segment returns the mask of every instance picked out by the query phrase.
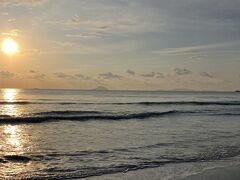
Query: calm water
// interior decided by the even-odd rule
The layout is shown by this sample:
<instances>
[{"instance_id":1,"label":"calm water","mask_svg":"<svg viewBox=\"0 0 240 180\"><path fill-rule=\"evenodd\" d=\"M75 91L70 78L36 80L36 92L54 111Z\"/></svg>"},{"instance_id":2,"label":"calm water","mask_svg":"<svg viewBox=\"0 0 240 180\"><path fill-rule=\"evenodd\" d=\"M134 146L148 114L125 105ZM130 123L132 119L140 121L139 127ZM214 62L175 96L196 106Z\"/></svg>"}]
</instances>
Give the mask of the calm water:
<instances>
[{"instance_id":1,"label":"calm water","mask_svg":"<svg viewBox=\"0 0 240 180\"><path fill-rule=\"evenodd\" d=\"M190 174L205 168L209 168L221 165L240 164L240 93L210 93L170 92L139 92L107 91L103 92L89 91L59 90L29 90L1 89L0 95L0 178L19 179L59 179L84 178L109 174L119 173L149 168L163 168L168 167L168 172L158 179L179 179L184 172ZM169 167L175 167L179 163L181 168L171 168L174 172L169 172Z\"/></svg>"}]
</instances>

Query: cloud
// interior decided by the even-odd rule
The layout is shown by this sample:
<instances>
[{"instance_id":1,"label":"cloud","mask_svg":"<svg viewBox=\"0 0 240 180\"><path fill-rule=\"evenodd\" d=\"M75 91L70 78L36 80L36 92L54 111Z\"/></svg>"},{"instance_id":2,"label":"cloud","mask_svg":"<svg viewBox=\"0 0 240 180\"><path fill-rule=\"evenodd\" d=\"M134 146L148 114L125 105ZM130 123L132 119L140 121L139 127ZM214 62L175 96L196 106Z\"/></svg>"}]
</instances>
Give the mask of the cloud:
<instances>
[{"instance_id":1,"label":"cloud","mask_svg":"<svg viewBox=\"0 0 240 180\"><path fill-rule=\"evenodd\" d=\"M99 80L97 80L91 77L87 76L84 75L79 73L80 74L67 74L63 72L57 72L53 74L58 78L68 80L73 80L78 81L76 80L90 81L99 83Z\"/></svg>"},{"instance_id":2,"label":"cloud","mask_svg":"<svg viewBox=\"0 0 240 180\"><path fill-rule=\"evenodd\" d=\"M134 76L136 73L132 70L128 70L125 72L129 75Z\"/></svg>"},{"instance_id":3,"label":"cloud","mask_svg":"<svg viewBox=\"0 0 240 180\"><path fill-rule=\"evenodd\" d=\"M179 3L176 2L177 0L173 0L177 3L175 5L175 12L172 13L179 16L177 17L183 17L181 18L193 16L192 17L205 20L206 19L224 20L228 20L229 19L234 21L240 18L240 11L239 13L240 2L237 0L210 0L212 1L206 0L198 0L192 1L184 0ZM177 8L177 6L178 6L183 8ZM186 9L190 9L187 12Z\"/></svg>"},{"instance_id":4,"label":"cloud","mask_svg":"<svg viewBox=\"0 0 240 180\"><path fill-rule=\"evenodd\" d=\"M229 42L219 43L214 44L210 44L195 46L182 47L172 48L165 48L157 51L153 51L153 53L167 55L182 55L189 54L198 56L202 56L201 54L206 52L213 51L227 51L227 50L231 51L235 50L232 48L236 48L239 47L240 43L240 41L233 41Z\"/></svg>"},{"instance_id":5,"label":"cloud","mask_svg":"<svg viewBox=\"0 0 240 180\"><path fill-rule=\"evenodd\" d=\"M106 73L98 74L101 78L106 79L119 79L119 80L123 78L122 76L115 74L114 74L110 72Z\"/></svg>"},{"instance_id":6,"label":"cloud","mask_svg":"<svg viewBox=\"0 0 240 180\"><path fill-rule=\"evenodd\" d=\"M52 47L52 48L56 50L56 49L60 49L59 50L61 49L65 49L72 48L77 44L73 42L69 42L57 41L50 41L49 43Z\"/></svg>"},{"instance_id":7,"label":"cloud","mask_svg":"<svg viewBox=\"0 0 240 180\"><path fill-rule=\"evenodd\" d=\"M75 79L77 78L72 75L66 74L62 72L57 72L53 74L57 77L57 78L70 80Z\"/></svg>"},{"instance_id":8,"label":"cloud","mask_svg":"<svg viewBox=\"0 0 240 180\"><path fill-rule=\"evenodd\" d=\"M15 74L11 72L7 71L0 71L0 78L11 78L15 76Z\"/></svg>"},{"instance_id":9,"label":"cloud","mask_svg":"<svg viewBox=\"0 0 240 180\"><path fill-rule=\"evenodd\" d=\"M64 35L67 37L74 38L102 38L100 37L104 34L101 32L96 32L98 31L94 32L90 32L84 33L72 34L68 34Z\"/></svg>"},{"instance_id":10,"label":"cloud","mask_svg":"<svg viewBox=\"0 0 240 180\"><path fill-rule=\"evenodd\" d=\"M200 60L208 58L207 57L207 55L199 54L198 54L191 56L190 59Z\"/></svg>"},{"instance_id":11,"label":"cloud","mask_svg":"<svg viewBox=\"0 0 240 180\"><path fill-rule=\"evenodd\" d=\"M42 80L46 78L46 75L42 73L43 74L36 74L30 77L30 78L35 79Z\"/></svg>"},{"instance_id":12,"label":"cloud","mask_svg":"<svg viewBox=\"0 0 240 180\"><path fill-rule=\"evenodd\" d=\"M76 14L71 18L66 21L48 21L48 23L55 24L59 24L67 26L67 33L65 33L65 37L78 38L100 38L106 35L122 35L126 33L135 33L138 29L138 31L144 29L143 24L149 21L142 22L142 18L140 18L138 13L133 17L129 17L132 13L130 9L126 6L125 8L129 10L124 13L120 13L122 10L121 6L117 3L111 3L103 4L98 1L94 1L87 3L83 3L82 1L78 1L76 4L81 7L86 7L78 10L78 14ZM89 14L87 10L89 7L93 13Z\"/></svg>"},{"instance_id":13,"label":"cloud","mask_svg":"<svg viewBox=\"0 0 240 180\"><path fill-rule=\"evenodd\" d=\"M37 5L47 1L49 0L10 0L12 1L6 0L1 0L0 2L0 6L1 4L6 5Z\"/></svg>"},{"instance_id":14,"label":"cloud","mask_svg":"<svg viewBox=\"0 0 240 180\"><path fill-rule=\"evenodd\" d=\"M192 74L192 71L184 68L175 68L174 71L176 75L188 75Z\"/></svg>"},{"instance_id":15,"label":"cloud","mask_svg":"<svg viewBox=\"0 0 240 180\"><path fill-rule=\"evenodd\" d=\"M30 70L29 73L32 75L28 76L28 78L33 79L40 80L44 80L47 76L47 75L38 71L34 70Z\"/></svg>"},{"instance_id":16,"label":"cloud","mask_svg":"<svg viewBox=\"0 0 240 180\"><path fill-rule=\"evenodd\" d=\"M155 0L149 0L148 3L152 6L154 5L159 11L160 16L164 16L168 20L167 25L173 28L178 28L187 29L192 26L192 30L196 30L194 26L206 32L207 31L215 29L221 27L226 30L226 29L230 30L230 26L234 26L237 30L239 28L240 10L239 12L240 4L239 0L192 0L163 0L159 1ZM205 27L209 27L206 30ZM219 29L220 32L223 29Z\"/></svg>"},{"instance_id":17,"label":"cloud","mask_svg":"<svg viewBox=\"0 0 240 180\"><path fill-rule=\"evenodd\" d=\"M93 80L93 79L87 76L81 75L83 74L75 74L75 78L76 77L82 80Z\"/></svg>"},{"instance_id":18,"label":"cloud","mask_svg":"<svg viewBox=\"0 0 240 180\"><path fill-rule=\"evenodd\" d=\"M159 78L157 79L161 78L165 78L165 75L163 73L157 72L152 72L150 73L142 74L141 77L150 78Z\"/></svg>"},{"instance_id":19,"label":"cloud","mask_svg":"<svg viewBox=\"0 0 240 180\"><path fill-rule=\"evenodd\" d=\"M165 78L165 75L162 73L155 73L157 74L156 77L157 78Z\"/></svg>"},{"instance_id":20,"label":"cloud","mask_svg":"<svg viewBox=\"0 0 240 180\"><path fill-rule=\"evenodd\" d=\"M214 78L215 76L206 72L201 72L200 75L204 77L210 78Z\"/></svg>"},{"instance_id":21,"label":"cloud","mask_svg":"<svg viewBox=\"0 0 240 180\"><path fill-rule=\"evenodd\" d=\"M112 18L114 17L104 17L103 14L97 17L93 18L85 18L87 17L82 18L80 15L76 14L64 24L68 25L72 25L79 26L79 25L83 28L85 28L91 30L98 30L102 32L108 32L109 30L116 29L123 29L128 28L132 26L136 25L136 23L131 21L128 19L121 19L121 18L118 20ZM106 4L105 7L105 8L109 8ZM99 11L99 10L100 9L96 10ZM106 11L105 13L107 14ZM101 17L103 18L98 18Z\"/></svg>"},{"instance_id":22,"label":"cloud","mask_svg":"<svg viewBox=\"0 0 240 180\"><path fill-rule=\"evenodd\" d=\"M71 22L75 24L79 24L81 21L81 20L78 14L75 14L73 18L72 17Z\"/></svg>"},{"instance_id":23,"label":"cloud","mask_svg":"<svg viewBox=\"0 0 240 180\"><path fill-rule=\"evenodd\" d=\"M29 73L33 73L33 74L38 72L39 71L31 70L30 69Z\"/></svg>"},{"instance_id":24,"label":"cloud","mask_svg":"<svg viewBox=\"0 0 240 180\"><path fill-rule=\"evenodd\" d=\"M17 29L13 29L8 32L3 32L0 34L4 36L8 36L17 37L19 34L19 30Z\"/></svg>"},{"instance_id":25,"label":"cloud","mask_svg":"<svg viewBox=\"0 0 240 180\"><path fill-rule=\"evenodd\" d=\"M143 77L150 78L155 77L156 73L154 72L149 73L140 75Z\"/></svg>"}]
</instances>

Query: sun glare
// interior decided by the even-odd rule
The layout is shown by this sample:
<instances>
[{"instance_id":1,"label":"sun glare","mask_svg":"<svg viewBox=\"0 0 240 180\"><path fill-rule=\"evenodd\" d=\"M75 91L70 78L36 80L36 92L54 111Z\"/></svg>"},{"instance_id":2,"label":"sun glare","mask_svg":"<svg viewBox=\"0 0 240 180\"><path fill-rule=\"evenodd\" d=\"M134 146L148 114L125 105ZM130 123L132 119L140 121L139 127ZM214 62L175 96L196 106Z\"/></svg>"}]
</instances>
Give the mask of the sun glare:
<instances>
[{"instance_id":1,"label":"sun glare","mask_svg":"<svg viewBox=\"0 0 240 180\"><path fill-rule=\"evenodd\" d=\"M17 53L18 49L18 45L17 45L16 41L12 40L14 39L9 38L7 39L5 39L2 43L1 48L2 52L6 53L4 54L12 55L16 53Z\"/></svg>"}]
</instances>

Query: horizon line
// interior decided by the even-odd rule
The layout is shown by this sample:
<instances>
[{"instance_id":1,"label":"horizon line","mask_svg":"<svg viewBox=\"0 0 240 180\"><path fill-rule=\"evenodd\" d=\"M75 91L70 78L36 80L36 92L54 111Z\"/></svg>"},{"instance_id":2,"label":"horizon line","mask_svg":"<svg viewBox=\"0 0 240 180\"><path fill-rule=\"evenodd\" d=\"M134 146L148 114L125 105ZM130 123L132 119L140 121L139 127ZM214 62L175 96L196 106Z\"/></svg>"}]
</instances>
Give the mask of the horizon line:
<instances>
[{"instance_id":1,"label":"horizon line","mask_svg":"<svg viewBox=\"0 0 240 180\"><path fill-rule=\"evenodd\" d=\"M61 90L78 91L127 91L144 92L239 92L239 90L191 90L193 89L185 90L177 90L173 89L167 90L152 90L136 89L132 90L124 89L125 90L117 89L108 89L104 90L96 89L81 89L61 88L12 88L8 87L10 88L0 88L0 90L5 89L11 89L28 90Z\"/></svg>"}]
</instances>

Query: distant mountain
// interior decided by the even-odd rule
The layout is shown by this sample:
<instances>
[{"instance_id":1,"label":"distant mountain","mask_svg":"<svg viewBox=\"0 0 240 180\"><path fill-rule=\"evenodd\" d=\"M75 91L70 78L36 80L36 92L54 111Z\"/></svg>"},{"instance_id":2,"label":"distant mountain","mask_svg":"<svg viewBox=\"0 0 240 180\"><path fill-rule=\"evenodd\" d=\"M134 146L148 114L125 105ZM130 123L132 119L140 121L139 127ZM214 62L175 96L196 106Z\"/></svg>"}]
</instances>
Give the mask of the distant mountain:
<instances>
[{"instance_id":1,"label":"distant mountain","mask_svg":"<svg viewBox=\"0 0 240 180\"><path fill-rule=\"evenodd\" d=\"M100 91L105 91L109 89L103 86L99 86L94 89L91 90L95 90Z\"/></svg>"}]
</instances>

